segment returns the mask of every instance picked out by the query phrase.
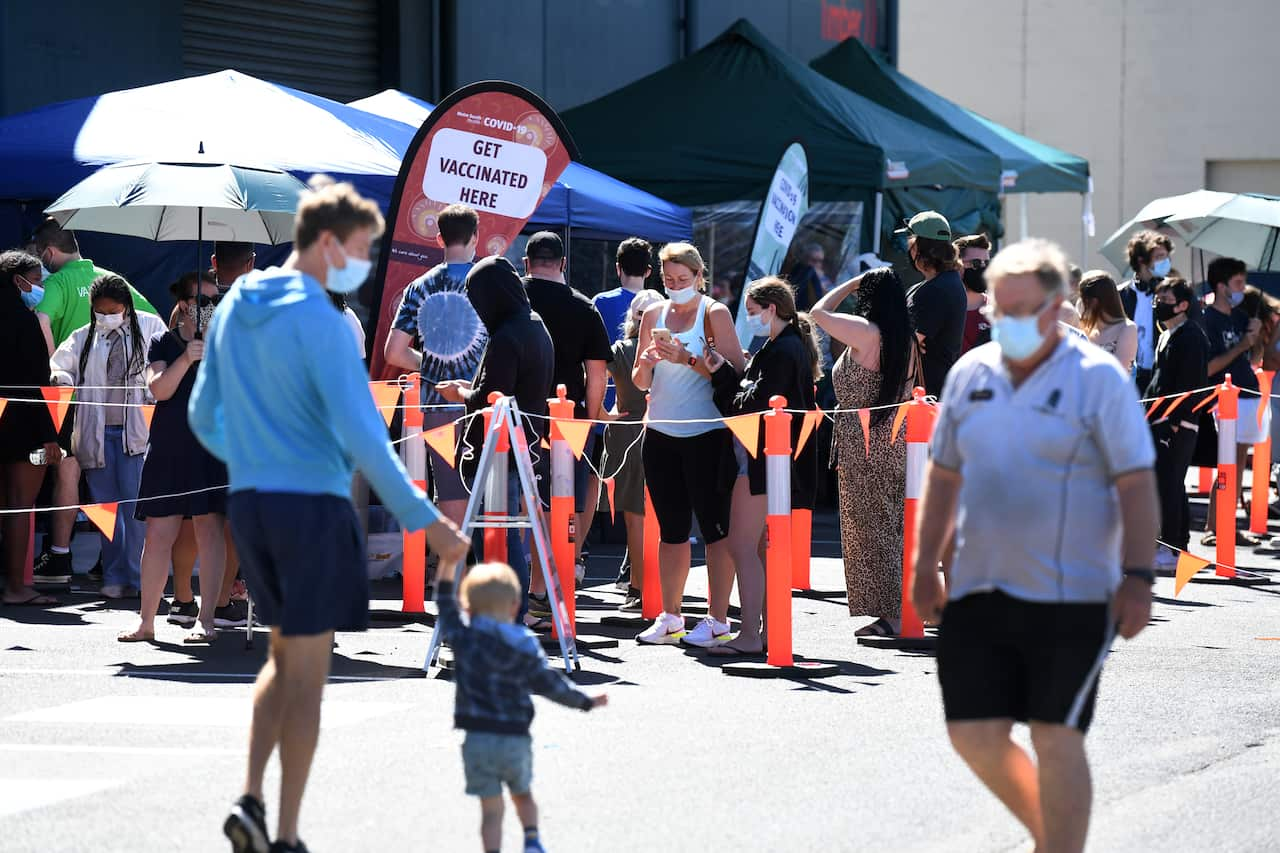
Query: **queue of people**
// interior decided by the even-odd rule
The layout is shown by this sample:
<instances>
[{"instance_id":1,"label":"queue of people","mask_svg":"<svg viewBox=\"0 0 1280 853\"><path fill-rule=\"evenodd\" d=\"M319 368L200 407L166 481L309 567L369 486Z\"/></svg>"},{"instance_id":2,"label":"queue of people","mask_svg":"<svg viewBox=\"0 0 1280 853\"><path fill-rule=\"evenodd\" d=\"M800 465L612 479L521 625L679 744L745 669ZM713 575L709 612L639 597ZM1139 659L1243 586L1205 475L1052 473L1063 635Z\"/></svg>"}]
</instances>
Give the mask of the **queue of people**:
<instances>
[{"instance_id":1,"label":"queue of people","mask_svg":"<svg viewBox=\"0 0 1280 853\"><path fill-rule=\"evenodd\" d=\"M994 247L984 234L954 237L944 216L926 210L901 228L912 266L925 280L908 289L893 268L877 267L835 286L808 272L812 313L800 312L795 287L781 277L748 283L742 301L761 350L744 353L727 308L708 296L707 265L691 243L668 243L658 254L666 297L644 285L655 267L653 246L636 237L620 244L615 262L620 286L590 299L566 282L564 244L553 232L536 233L526 244L524 278L506 261L475 262L479 216L466 205L451 205L437 216L444 262L407 287L384 351L389 361L430 379L422 399L428 429L483 408L491 390L514 395L522 406L544 505L548 500L546 401L563 384L578 416L598 423L575 470L577 579L583 576L582 548L608 479L626 531L627 551L619 576L625 613L641 610L643 519L648 499L661 531L658 559L664 610L639 642L725 648L718 655L761 652L763 465L723 425L729 416L763 411L776 393L792 408L809 409L826 363L837 403L829 457L837 488L849 615L870 619L855 635L894 636L901 626L905 443L893 440L894 411L918 386L937 399L956 359L993 341L1005 353L1017 353L1034 341L1025 331L995 333L986 273ZM208 642L219 628L244 624L243 603L231 600L238 560L226 521L225 466L196 441L185 416L216 302L255 261L251 244L218 244L209 276L178 281L168 327L123 279L80 257L74 235L48 222L36 234L37 256L12 251L0 258L0 277L6 278L6 345L23 350L5 361L15 399L50 382L79 388L61 437L27 405L0 426L16 435L5 500L27 505L47 466L57 466L55 502L76 505L82 470L92 499L139 498L117 517L115 536L103 540L103 595L141 598L139 623L121 641L151 641L169 571L175 579L168 621L191 628L191 642ZM1231 378L1243 392L1237 442L1242 467L1249 446L1271 430L1270 403L1258 400L1254 364L1280 363L1280 304L1246 285L1244 264L1224 257L1209 264L1207 305L1172 267L1172 243L1158 232L1141 232L1127 247L1133 277L1121 284L1101 270L1069 272L1056 321L1111 355L1147 396L1168 398ZM1153 422L1163 526L1155 570L1170 573L1191 532L1183 479L1214 429L1213 415L1196 413L1194 394ZM460 523L483 435L473 418L454 461L429 452L431 488L444 516ZM522 536L512 533L508 546L526 594L522 615L530 628L549 630L551 603ZM709 565L710 612L690 627L681 610L695 526ZM34 576L38 587L67 581L70 513L56 513ZM6 601L48 606L57 600L21 583L26 536L6 535ZM792 464L793 507L813 507L819 476L812 444ZM745 614L736 640L727 615L735 582ZM197 557L206 594L196 603L190 576ZM821 270L820 246L805 247L806 270ZM72 294L92 275L80 305ZM155 403L149 426L139 407ZM330 300L351 321L340 294Z\"/></svg>"}]
</instances>

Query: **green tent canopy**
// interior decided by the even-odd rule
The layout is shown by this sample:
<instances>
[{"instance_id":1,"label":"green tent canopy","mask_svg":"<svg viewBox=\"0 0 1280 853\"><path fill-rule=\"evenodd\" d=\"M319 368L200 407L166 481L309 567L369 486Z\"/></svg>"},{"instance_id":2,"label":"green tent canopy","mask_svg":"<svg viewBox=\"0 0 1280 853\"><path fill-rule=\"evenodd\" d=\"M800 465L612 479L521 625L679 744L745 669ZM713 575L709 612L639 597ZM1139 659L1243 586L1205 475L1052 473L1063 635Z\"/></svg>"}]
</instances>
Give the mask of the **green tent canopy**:
<instances>
[{"instance_id":1,"label":"green tent canopy","mask_svg":"<svg viewBox=\"0 0 1280 853\"><path fill-rule=\"evenodd\" d=\"M959 136L915 121L844 88L778 49L745 20L739 20L719 37L689 57L603 97L561 114L591 167L683 205L706 205L729 201L763 199L782 151L793 141L803 142L810 162L810 198L816 201L867 199L877 190L941 185L998 192L1001 166L997 156Z\"/></svg>"},{"instance_id":2,"label":"green tent canopy","mask_svg":"<svg viewBox=\"0 0 1280 853\"><path fill-rule=\"evenodd\" d=\"M1008 193L1088 192L1089 167L1087 160L1033 140L955 104L899 72L856 39L850 37L810 63L812 68L849 90L914 121L938 131L960 137L992 153L999 158L1003 172L1003 192Z\"/></svg>"}]
</instances>

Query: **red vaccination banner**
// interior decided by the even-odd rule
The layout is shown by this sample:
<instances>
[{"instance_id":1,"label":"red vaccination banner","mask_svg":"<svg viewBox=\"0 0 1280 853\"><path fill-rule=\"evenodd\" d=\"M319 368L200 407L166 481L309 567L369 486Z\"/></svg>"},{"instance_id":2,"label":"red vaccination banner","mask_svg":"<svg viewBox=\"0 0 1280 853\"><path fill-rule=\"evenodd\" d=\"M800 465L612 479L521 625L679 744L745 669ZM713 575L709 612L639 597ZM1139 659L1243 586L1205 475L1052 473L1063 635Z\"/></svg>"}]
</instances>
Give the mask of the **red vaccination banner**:
<instances>
[{"instance_id":1,"label":"red vaccination banner","mask_svg":"<svg viewBox=\"0 0 1280 853\"><path fill-rule=\"evenodd\" d=\"M578 156L574 143L556 113L536 95L516 85L498 80L471 84L449 95L433 110L415 136L404 157L387 216L388 226L379 258L372 303L378 307L370 361L372 379L390 379L402 371L386 364L382 352L405 288L444 258L435 216L448 204L465 203L479 212L478 257L504 254L569 163ZM479 361L480 346L463 357Z\"/></svg>"}]
</instances>

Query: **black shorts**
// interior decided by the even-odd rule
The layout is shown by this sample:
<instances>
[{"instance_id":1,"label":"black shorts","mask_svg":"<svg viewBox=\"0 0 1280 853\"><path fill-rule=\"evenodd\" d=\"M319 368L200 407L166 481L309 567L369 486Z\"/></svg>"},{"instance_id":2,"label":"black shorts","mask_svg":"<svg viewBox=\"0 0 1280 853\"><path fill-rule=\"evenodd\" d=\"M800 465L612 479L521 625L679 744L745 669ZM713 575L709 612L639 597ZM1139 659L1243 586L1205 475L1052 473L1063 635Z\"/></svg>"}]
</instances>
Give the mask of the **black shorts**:
<instances>
[{"instance_id":1,"label":"black shorts","mask_svg":"<svg viewBox=\"0 0 1280 853\"><path fill-rule=\"evenodd\" d=\"M946 718L949 722L1004 718L1069 725L1086 733L1092 717L1101 670L1115 633L1108 603L1044 603L1025 601L997 591L971 594L946 605L936 654Z\"/></svg>"},{"instance_id":2,"label":"black shorts","mask_svg":"<svg viewBox=\"0 0 1280 853\"><path fill-rule=\"evenodd\" d=\"M713 544L728 536L732 490L738 472L729 429L717 429L690 437L672 437L651 428L645 431L642 452L645 479L660 529L661 542L669 544L682 544L690 540L692 517L696 515L704 543Z\"/></svg>"},{"instance_id":3,"label":"black shorts","mask_svg":"<svg viewBox=\"0 0 1280 853\"><path fill-rule=\"evenodd\" d=\"M329 495L249 491L234 492L228 498L228 514L241 567L260 620L268 626L280 628L285 636L310 636L334 630L363 631L369 624L369 584L362 534L350 499Z\"/></svg>"}]
</instances>

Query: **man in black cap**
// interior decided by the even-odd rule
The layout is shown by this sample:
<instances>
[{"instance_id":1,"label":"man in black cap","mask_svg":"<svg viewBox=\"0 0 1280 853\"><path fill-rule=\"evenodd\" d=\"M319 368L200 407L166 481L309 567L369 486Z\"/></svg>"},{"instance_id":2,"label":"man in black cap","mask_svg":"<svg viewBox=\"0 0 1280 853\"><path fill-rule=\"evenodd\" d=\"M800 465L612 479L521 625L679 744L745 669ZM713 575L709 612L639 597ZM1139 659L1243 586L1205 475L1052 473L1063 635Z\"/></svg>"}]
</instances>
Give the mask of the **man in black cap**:
<instances>
[{"instance_id":1,"label":"man in black cap","mask_svg":"<svg viewBox=\"0 0 1280 853\"><path fill-rule=\"evenodd\" d=\"M923 369L926 393L940 398L947 373L961 354L967 307L967 297L949 224L945 217L934 211L924 211L913 216L905 227L894 233L909 235L908 251L913 267L925 277L924 281L911 289L907 295L908 308L923 352Z\"/></svg>"},{"instance_id":2,"label":"man in black cap","mask_svg":"<svg viewBox=\"0 0 1280 853\"><path fill-rule=\"evenodd\" d=\"M548 230L533 235L527 242L524 261L526 275L524 282L531 306L542 319L552 339L555 357L552 381L547 396L552 399L559 384L565 385L568 399L574 402L576 418L599 418L607 381L607 363L612 360L610 340L601 317L591 300L566 282L564 245L559 236ZM586 460L591 449L589 445L575 467L574 487L576 512L575 559L579 560L591 519L586 509L594 506L587 493L589 467ZM531 616L550 622L540 575L534 574L530 604ZM539 483L544 502L549 500L549 477L545 469ZM583 569L580 564L576 569L576 577L581 580Z\"/></svg>"}]
</instances>

